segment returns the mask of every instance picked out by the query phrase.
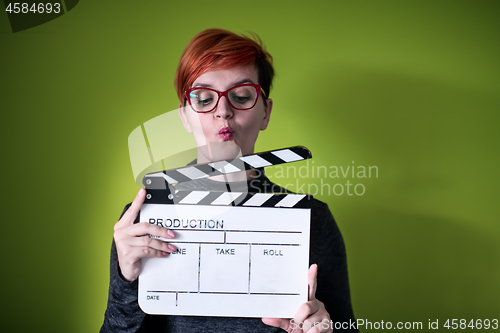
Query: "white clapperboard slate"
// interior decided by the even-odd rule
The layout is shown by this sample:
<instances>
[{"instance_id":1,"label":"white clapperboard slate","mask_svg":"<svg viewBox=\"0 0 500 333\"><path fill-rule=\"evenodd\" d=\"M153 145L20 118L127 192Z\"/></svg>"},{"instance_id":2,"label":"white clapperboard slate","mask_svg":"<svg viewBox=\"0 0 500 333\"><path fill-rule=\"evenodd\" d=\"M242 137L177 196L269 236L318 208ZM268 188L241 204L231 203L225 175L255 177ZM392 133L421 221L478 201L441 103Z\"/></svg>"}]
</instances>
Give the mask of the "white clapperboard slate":
<instances>
[{"instance_id":1,"label":"white clapperboard slate","mask_svg":"<svg viewBox=\"0 0 500 333\"><path fill-rule=\"evenodd\" d=\"M242 157L236 159L186 167L146 175L143 180L147 193L145 202L140 213L140 222L159 224L174 231L176 235L175 239L169 241L177 247L177 251L165 258L143 258L139 281L139 305L144 312L151 314L219 316L292 318L302 303L308 302L308 290L307 275L309 263L310 196L297 194L246 193L238 192L176 191L172 195L168 185L227 173L302 160L312 157L308 148L299 146Z\"/></svg>"}]
</instances>

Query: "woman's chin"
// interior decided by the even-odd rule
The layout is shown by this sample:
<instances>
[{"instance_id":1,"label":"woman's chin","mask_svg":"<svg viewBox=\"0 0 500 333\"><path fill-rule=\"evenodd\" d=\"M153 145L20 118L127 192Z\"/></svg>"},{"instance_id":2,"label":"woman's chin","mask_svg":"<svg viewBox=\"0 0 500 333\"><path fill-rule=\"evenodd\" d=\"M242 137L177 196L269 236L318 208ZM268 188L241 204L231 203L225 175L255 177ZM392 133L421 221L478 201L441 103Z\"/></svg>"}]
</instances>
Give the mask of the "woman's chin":
<instances>
[{"instance_id":1,"label":"woman's chin","mask_svg":"<svg viewBox=\"0 0 500 333\"><path fill-rule=\"evenodd\" d=\"M198 147L198 156L202 155L207 161L213 162L217 161L233 159L242 156L241 149L236 142L232 141L224 141L220 142L211 142L206 146ZM198 162L201 163L201 161Z\"/></svg>"}]
</instances>

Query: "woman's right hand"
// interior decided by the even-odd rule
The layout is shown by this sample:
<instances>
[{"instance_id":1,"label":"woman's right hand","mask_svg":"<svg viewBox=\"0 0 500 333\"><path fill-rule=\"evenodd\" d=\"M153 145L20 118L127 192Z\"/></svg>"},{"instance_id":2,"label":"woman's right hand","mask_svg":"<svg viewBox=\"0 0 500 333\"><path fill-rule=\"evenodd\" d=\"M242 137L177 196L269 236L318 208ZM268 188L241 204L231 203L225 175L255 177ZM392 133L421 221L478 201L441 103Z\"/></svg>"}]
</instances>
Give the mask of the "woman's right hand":
<instances>
[{"instance_id":1,"label":"woman's right hand","mask_svg":"<svg viewBox=\"0 0 500 333\"><path fill-rule=\"evenodd\" d=\"M131 205L114 227L114 239L117 251L119 265L122 277L129 282L134 281L139 276L141 269L141 258L148 257L165 257L175 250L175 246L160 240L148 237L150 235L171 239L176 236L172 231L160 226L148 223L139 223L133 224L144 202L146 194L146 190L142 187Z\"/></svg>"}]
</instances>

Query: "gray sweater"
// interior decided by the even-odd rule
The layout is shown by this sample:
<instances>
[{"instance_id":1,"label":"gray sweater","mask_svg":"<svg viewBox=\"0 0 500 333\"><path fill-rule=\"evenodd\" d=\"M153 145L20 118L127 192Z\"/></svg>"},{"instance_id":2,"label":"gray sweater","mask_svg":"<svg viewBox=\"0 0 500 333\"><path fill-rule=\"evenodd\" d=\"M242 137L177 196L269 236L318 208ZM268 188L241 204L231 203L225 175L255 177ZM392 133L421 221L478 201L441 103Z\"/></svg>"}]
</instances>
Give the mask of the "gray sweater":
<instances>
[{"instance_id":1,"label":"gray sweater","mask_svg":"<svg viewBox=\"0 0 500 333\"><path fill-rule=\"evenodd\" d=\"M100 332L207 332L284 332L283 330L263 324L260 318L213 317L152 315L145 314L138 306L138 280L128 283L120 277L116 248L113 240L111 251L109 296L103 324ZM311 214L310 251L310 264L314 263L318 264L317 289L316 298L324 303L326 309L329 313L333 322L346 323L355 321L352 309L350 296L345 248L342 236L335 221L326 204L313 198ZM258 169L259 177L247 182L234 182L230 184L231 191L242 191L266 193L291 193L285 189L269 181L261 169ZM228 191L226 183L204 179L176 185L176 189L185 190L197 190ZM125 207L124 212L129 208L130 204Z\"/></svg>"}]
</instances>

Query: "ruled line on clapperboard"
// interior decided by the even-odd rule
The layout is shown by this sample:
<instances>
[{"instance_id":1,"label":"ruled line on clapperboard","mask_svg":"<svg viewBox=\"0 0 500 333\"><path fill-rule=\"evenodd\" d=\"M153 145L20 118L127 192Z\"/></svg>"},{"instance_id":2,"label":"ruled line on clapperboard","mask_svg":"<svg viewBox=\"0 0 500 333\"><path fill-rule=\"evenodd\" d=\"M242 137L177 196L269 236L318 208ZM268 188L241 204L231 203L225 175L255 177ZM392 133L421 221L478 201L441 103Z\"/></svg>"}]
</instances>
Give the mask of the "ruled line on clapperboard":
<instances>
[{"instance_id":1,"label":"ruled line on clapperboard","mask_svg":"<svg viewBox=\"0 0 500 333\"><path fill-rule=\"evenodd\" d=\"M200 232L223 233L224 237L223 241L181 241L175 240L174 243L195 244L216 244L239 245L251 245L249 244L258 245L297 246L301 245L297 243L280 243L258 242L249 242L245 241L239 242L227 242L227 233L267 233L275 235L284 234L302 234L302 231L291 231L269 230L237 230L227 229L223 230L197 229L170 229L182 233L186 232L193 233ZM151 237L166 241L173 241L170 239L162 238L162 237L151 236Z\"/></svg>"},{"instance_id":2,"label":"ruled line on clapperboard","mask_svg":"<svg viewBox=\"0 0 500 333\"><path fill-rule=\"evenodd\" d=\"M295 293L278 293L280 292L272 293L266 293L234 292L210 292L202 291L198 292L194 291L177 291L155 290L147 290L147 292L154 293L166 293L187 294L221 294L225 295L229 294L240 295L248 295L246 294L255 295L265 295L296 296L301 294Z\"/></svg>"}]
</instances>

